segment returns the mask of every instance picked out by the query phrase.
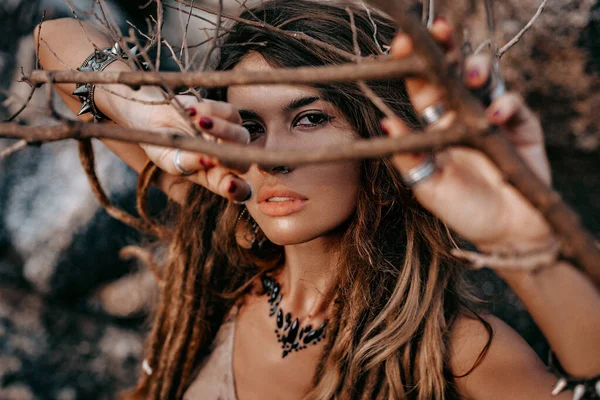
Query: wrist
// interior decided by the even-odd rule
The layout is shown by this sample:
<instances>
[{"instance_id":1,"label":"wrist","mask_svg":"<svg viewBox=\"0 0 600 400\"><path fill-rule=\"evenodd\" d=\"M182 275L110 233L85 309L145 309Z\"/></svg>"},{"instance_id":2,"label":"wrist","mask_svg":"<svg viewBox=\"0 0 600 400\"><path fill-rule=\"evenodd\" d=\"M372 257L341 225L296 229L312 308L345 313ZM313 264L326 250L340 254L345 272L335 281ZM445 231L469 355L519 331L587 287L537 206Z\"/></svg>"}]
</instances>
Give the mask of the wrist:
<instances>
[{"instance_id":1,"label":"wrist","mask_svg":"<svg viewBox=\"0 0 600 400\"><path fill-rule=\"evenodd\" d=\"M137 129L150 129L152 126L151 117L156 114L157 107L162 107L162 105L152 104L166 100L158 87L144 86L138 90L134 90L128 86L124 85L97 85L94 98L97 108L111 120L117 124L125 127ZM127 72L131 71L128 65L122 62L115 62L105 70L115 72Z\"/></svg>"}]
</instances>

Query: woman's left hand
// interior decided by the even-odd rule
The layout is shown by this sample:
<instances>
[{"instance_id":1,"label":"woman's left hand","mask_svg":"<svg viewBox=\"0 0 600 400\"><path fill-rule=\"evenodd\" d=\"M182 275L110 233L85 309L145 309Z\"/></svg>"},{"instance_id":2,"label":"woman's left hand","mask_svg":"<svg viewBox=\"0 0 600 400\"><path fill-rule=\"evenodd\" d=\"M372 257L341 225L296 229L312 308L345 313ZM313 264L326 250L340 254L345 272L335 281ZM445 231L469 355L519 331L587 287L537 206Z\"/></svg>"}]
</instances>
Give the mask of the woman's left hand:
<instances>
[{"instance_id":1,"label":"woman's left hand","mask_svg":"<svg viewBox=\"0 0 600 400\"><path fill-rule=\"evenodd\" d=\"M526 250L544 245L552 238L552 231L540 212L531 205L521 194L504 180L501 172L482 152L468 148L454 147L435 155L439 170L431 177L415 185L412 189L418 201L460 235L475 244L478 248L488 251L508 248ZM550 170L544 146L542 127L538 119L517 94L507 93L495 99L486 112L490 122L498 126L514 145L523 159L542 180L550 184ZM431 83L417 79L409 79L406 83L408 93L416 110L420 115L425 108L443 101L443 91ZM488 80L489 72L486 57L475 56L466 61L466 84L470 88L479 88ZM418 166L428 158L425 154L402 154L393 157L393 161L398 170L404 174ZM431 27L431 35L446 48L452 43L452 29L445 21L439 20ZM412 41L406 34L401 34L392 42L391 55L396 58L406 57L412 50ZM391 137L399 137L411 134L400 119L384 119L381 124ZM435 123L441 128L449 126L456 116L453 111L449 111Z\"/></svg>"}]
</instances>

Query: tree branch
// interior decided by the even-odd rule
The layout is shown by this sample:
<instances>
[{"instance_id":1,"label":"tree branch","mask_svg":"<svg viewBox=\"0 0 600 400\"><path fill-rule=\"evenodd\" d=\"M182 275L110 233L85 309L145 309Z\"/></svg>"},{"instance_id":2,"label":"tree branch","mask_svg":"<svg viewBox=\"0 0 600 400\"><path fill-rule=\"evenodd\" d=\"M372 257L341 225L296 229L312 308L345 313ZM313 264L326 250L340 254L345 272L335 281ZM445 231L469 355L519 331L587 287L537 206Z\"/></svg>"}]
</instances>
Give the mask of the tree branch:
<instances>
[{"instance_id":1,"label":"tree branch","mask_svg":"<svg viewBox=\"0 0 600 400\"><path fill-rule=\"evenodd\" d=\"M0 137L22 139L30 143L48 142L69 139L103 138L135 143L144 143L187 150L214 156L225 162L235 162L244 164L257 163L264 165L295 165L383 157L402 152L418 152L440 150L449 146L467 143L466 139L474 134L458 124L447 131L433 130L400 138L381 138L366 140L358 140L350 144L309 149L279 150L275 151L239 144L210 142L197 137L183 136L179 134L166 134L130 129L115 125L99 124L70 121L56 126L29 127L11 123L0 123Z\"/></svg>"},{"instance_id":2,"label":"tree branch","mask_svg":"<svg viewBox=\"0 0 600 400\"><path fill-rule=\"evenodd\" d=\"M55 83L68 83L123 84L134 87L145 85L158 86L164 86L172 88L185 87L202 87L206 88L256 84L278 84L282 83L297 84L327 83L363 80L377 80L406 77L429 77L426 66L422 59L416 56L410 56L400 60L394 60L387 56L383 56L375 60L369 59L359 64L346 64L335 66L290 68L270 71L239 71L189 72L185 73L177 72L105 72L53 71L37 70L22 79L34 85L38 85L50 82L51 74Z\"/></svg>"},{"instance_id":3,"label":"tree branch","mask_svg":"<svg viewBox=\"0 0 600 400\"><path fill-rule=\"evenodd\" d=\"M497 58L499 59L518 42L521 38L531 27L541 14L544 9L546 5L548 0L543 0L533 17L529 21L517 34L517 35L501 48L497 51Z\"/></svg>"}]
</instances>

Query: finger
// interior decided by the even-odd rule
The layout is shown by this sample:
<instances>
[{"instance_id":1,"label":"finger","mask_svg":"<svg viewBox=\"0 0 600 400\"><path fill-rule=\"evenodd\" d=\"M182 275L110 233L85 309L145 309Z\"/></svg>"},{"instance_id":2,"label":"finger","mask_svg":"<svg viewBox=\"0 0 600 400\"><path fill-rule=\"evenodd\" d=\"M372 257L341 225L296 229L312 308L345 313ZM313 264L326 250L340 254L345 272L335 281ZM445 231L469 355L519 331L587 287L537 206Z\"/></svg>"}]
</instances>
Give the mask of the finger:
<instances>
[{"instance_id":1,"label":"finger","mask_svg":"<svg viewBox=\"0 0 600 400\"><path fill-rule=\"evenodd\" d=\"M237 108L228 103L217 101L205 100L203 102L194 104L185 109L192 119L198 120L204 116L209 117L218 117L235 124L242 124L242 119Z\"/></svg>"},{"instance_id":2,"label":"finger","mask_svg":"<svg viewBox=\"0 0 600 400\"><path fill-rule=\"evenodd\" d=\"M478 89L483 87L487 82L490 77L491 67L490 63L491 63L490 57L483 54L469 56L465 61L465 85L472 89Z\"/></svg>"},{"instance_id":3,"label":"finger","mask_svg":"<svg viewBox=\"0 0 600 400\"><path fill-rule=\"evenodd\" d=\"M211 116L203 116L194 120L201 130L219 139L226 141L246 144L250 144L250 135L247 129L246 129L237 123L233 123L228 120L222 118Z\"/></svg>"},{"instance_id":4,"label":"finger","mask_svg":"<svg viewBox=\"0 0 600 400\"><path fill-rule=\"evenodd\" d=\"M428 107L443 102L443 91L440 87L422 79L415 78L411 79L406 79L405 84L408 95L418 115L422 115L423 111ZM450 25L444 19L437 19L431 27L431 34L444 48L448 49L452 47L452 39L453 31ZM405 57L413 51L413 43L410 37L406 34L400 33L394 40L391 45L390 51L393 58L401 58ZM434 123L441 128L449 126L453 120L454 112L447 112L439 120Z\"/></svg>"},{"instance_id":5,"label":"finger","mask_svg":"<svg viewBox=\"0 0 600 400\"><path fill-rule=\"evenodd\" d=\"M404 153L393 156L392 160L397 169L402 173L406 173L426 160L428 156L426 153ZM381 121L382 128L387 135L393 138L403 137L412 134L410 130L400 118L386 118Z\"/></svg>"},{"instance_id":6,"label":"finger","mask_svg":"<svg viewBox=\"0 0 600 400\"><path fill-rule=\"evenodd\" d=\"M453 46L453 30L450 24L444 18L438 18L433 23L429 31L433 38L446 50L450 50ZM409 35L403 33L399 33L392 42L390 48L390 53L394 58L398 59L406 57L413 51L413 42Z\"/></svg>"},{"instance_id":7,"label":"finger","mask_svg":"<svg viewBox=\"0 0 600 400\"><path fill-rule=\"evenodd\" d=\"M169 174L179 176L183 174L176 168L176 162L177 160L180 168L186 172L195 173L201 170L207 170L213 168L216 164L212 159L206 156L191 152L185 151L180 151L179 158L180 159L176 160L177 153L177 149L163 148L152 146L145 146L144 149L151 160L161 169Z\"/></svg>"},{"instance_id":8,"label":"finger","mask_svg":"<svg viewBox=\"0 0 600 400\"><path fill-rule=\"evenodd\" d=\"M518 94L511 92L496 98L486 111L489 121L498 126L503 126L507 128L505 132L513 143L520 145L533 144L538 144L543 142L543 133L538 118L525 103L524 99Z\"/></svg>"},{"instance_id":9,"label":"finger","mask_svg":"<svg viewBox=\"0 0 600 400\"><path fill-rule=\"evenodd\" d=\"M433 23L429 30L430 33L436 42L440 44L445 51L451 50L454 46L454 42L453 37L454 31L452 27L445 19L441 18L437 18Z\"/></svg>"},{"instance_id":10,"label":"finger","mask_svg":"<svg viewBox=\"0 0 600 400\"><path fill-rule=\"evenodd\" d=\"M232 201L239 202L247 201L253 193L250 184L234 174L229 170L223 167L217 167L208 171L198 174L194 177L193 181L203 186L217 194Z\"/></svg>"}]
</instances>

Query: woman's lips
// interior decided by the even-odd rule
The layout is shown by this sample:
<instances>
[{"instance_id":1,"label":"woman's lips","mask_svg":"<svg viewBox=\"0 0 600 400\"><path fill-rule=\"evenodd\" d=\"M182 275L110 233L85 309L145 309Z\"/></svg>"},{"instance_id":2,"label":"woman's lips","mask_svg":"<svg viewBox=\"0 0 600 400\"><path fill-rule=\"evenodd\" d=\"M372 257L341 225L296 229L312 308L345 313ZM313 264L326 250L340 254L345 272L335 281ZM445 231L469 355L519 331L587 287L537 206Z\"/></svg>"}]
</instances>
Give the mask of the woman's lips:
<instances>
[{"instance_id":1,"label":"woman's lips","mask_svg":"<svg viewBox=\"0 0 600 400\"><path fill-rule=\"evenodd\" d=\"M280 186L278 187L264 187L259 191L257 199L260 211L264 214L273 217L280 217L289 215L298 212L305 207L309 200L304 196L285 187Z\"/></svg>"},{"instance_id":2,"label":"woman's lips","mask_svg":"<svg viewBox=\"0 0 600 400\"><path fill-rule=\"evenodd\" d=\"M309 200L303 199L288 199L290 200L276 201L264 201L259 204L259 208L262 213L269 216L274 217L280 217L289 215L298 212L304 208L307 204Z\"/></svg>"}]
</instances>

